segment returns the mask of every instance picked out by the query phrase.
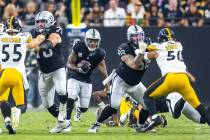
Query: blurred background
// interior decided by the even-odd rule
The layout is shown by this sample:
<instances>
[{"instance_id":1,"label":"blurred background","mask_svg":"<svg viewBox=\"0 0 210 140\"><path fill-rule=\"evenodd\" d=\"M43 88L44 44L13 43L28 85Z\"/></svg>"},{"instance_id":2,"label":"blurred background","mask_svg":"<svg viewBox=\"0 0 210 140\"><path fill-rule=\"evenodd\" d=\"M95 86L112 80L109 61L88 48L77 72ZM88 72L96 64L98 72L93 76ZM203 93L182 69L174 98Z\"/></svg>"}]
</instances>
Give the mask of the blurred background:
<instances>
[{"instance_id":1,"label":"blurred background","mask_svg":"<svg viewBox=\"0 0 210 140\"><path fill-rule=\"evenodd\" d=\"M196 77L197 81L193 84L201 100L205 104L210 104L210 98L209 88L210 82L210 66L209 62L210 58L210 42L209 38L210 34L210 0L78 0L80 5L78 19L79 17L81 23L85 25L84 28L97 28L101 34L102 39L101 46L108 52L106 57L108 70L109 74L119 63L119 58L117 55L117 47L122 43L126 41L126 30L129 25L136 24L142 26L145 31L146 36L150 36L155 43L159 30L163 27L171 27L175 32L175 37L184 45L184 58L190 72ZM62 26L64 30L63 35L63 42L64 46L63 50L66 60L72 47L72 43L75 38L83 38L85 34L78 34L72 31L72 13L74 13L75 7L71 5L73 0L0 0L0 22L11 16L18 16L22 21L22 25L25 31L29 31L35 27L35 16L39 11L46 10L54 14L58 25ZM41 103L40 97L37 89L38 75L39 74L36 60L36 56L34 52L28 51L26 61L27 75L30 86L28 97L28 108L36 108L40 107ZM160 76L160 72L155 62L152 62L149 69L145 75L143 81L143 83L147 86ZM102 89L102 84L97 72L93 73L93 90L98 90ZM95 105L94 100L92 100L90 105ZM80 24L76 27L80 28Z\"/></svg>"}]
</instances>

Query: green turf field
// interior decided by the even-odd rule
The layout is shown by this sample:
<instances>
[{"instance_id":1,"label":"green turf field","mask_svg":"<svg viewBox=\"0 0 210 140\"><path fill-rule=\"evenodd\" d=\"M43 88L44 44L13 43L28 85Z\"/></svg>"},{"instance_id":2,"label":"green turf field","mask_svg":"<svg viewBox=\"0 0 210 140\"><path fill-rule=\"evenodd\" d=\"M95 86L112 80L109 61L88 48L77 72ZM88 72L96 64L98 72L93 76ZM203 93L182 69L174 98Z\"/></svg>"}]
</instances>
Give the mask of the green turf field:
<instances>
[{"instance_id":1,"label":"green turf field","mask_svg":"<svg viewBox=\"0 0 210 140\"><path fill-rule=\"evenodd\" d=\"M124 127L118 128L102 126L97 134L92 134L86 133L91 124L94 122L95 118L93 109L87 113L82 116L82 122L72 122L72 132L67 134L49 134L48 129L54 127L56 122L47 112L41 111L28 111L26 114L22 115L20 125L17 130L17 135L8 135L6 130L4 127L2 118L1 116L0 122L0 126L3 132L0 136L0 140L68 140L87 140L91 139L96 140L111 140L115 139L120 140L125 140L129 139L136 140L134 139L143 140L183 140L210 140L210 129L205 125L199 125L192 122L183 117L178 120L172 119L168 113L167 116L169 122L167 128L158 128L156 133L136 133L133 129Z\"/></svg>"}]
</instances>

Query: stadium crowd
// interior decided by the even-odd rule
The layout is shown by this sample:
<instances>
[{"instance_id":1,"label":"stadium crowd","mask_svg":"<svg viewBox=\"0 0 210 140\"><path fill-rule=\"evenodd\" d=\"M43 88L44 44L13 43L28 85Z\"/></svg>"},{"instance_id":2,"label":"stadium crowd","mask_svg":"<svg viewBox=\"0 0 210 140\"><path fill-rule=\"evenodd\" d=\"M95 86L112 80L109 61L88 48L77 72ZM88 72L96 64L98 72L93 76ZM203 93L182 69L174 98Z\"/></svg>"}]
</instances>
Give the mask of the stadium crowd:
<instances>
[{"instance_id":1,"label":"stadium crowd","mask_svg":"<svg viewBox=\"0 0 210 140\"><path fill-rule=\"evenodd\" d=\"M82 22L86 23L89 26L106 26L128 26L133 24L137 24L143 26L183 26L203 26L210 25L210 0L81 0L81 14ZM0 22L10 16L18 16L23 21L24 25L29 27L34 25L34 18L37 12L41 10L47 10L53 13L57 20L57 22L64 26L71 23L71 0L7 0L0 0Z\"/></svg>"}]
</instances>

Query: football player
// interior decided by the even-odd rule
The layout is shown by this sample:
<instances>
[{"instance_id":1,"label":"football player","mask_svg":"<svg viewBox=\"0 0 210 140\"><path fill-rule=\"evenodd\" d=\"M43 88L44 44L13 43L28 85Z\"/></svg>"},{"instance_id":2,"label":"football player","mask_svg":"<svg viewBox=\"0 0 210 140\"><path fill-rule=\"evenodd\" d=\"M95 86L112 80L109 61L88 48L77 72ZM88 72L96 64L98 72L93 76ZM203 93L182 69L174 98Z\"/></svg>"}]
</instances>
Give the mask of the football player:
<instances>
[{"instance_id":1,"label":"football player","mask_svg":"<svg viewBox=\"0 0 210 140\"><path fill-rule=\"evenodd\" d=\"M190 81L194 82L195 80L193 76L185 69L187 69L182 57L182 52L183 48L181 43L175 40L174 33L170 28L164 28L159 32L158 39L158 43L153 44L147 48L154 51L155 49L158 54L156 60L162 74L162 77L152 84L146 91L144 95L144 101L152 117L152 121L151 122L148 126L144 127L140 130L138 131L145 132L151 130L155 127L161 124L161 120L157 113L156 114L155 99L173 92L177 92L184 97L184 99L196 109L207 123L210 125L210 115L205 108L200 102L195 92L190 83Z\"/></svg>"},{"instance_id":2,"label":"football player","mask_svg":"<svg viewBox=\"0 0 210 140\"><path fill-rule=\"evenodd\" d=\"M25 72L25 65L24 63L26 51L27 48L36 48L28 44L33 40L29 32L22 32L21 21L16 17L12 16L6 20L5 27L5 32L0 33L0 38L1 44L0 49L1 49L0 53L1 59L1 68L0 89L0 105L2 114L4 118L6 128L8 129L9 134L15 134L16 132L15 128L12 126L11 119L11 108L8 102L9 94L9 89L13 90L11 92L16 106L24 106L24 94L25 90L24 89L24 81L26 81ZM37 38L40 39L41 41L41 38Z\"/></svg>"},{"instance_id":3,"label":"football player","mask_svg":"<svg viewBox=\"0 0 210 140\"><path fill-rule=\"evenodd\" d=\"M145 53L145 52L147 45L144 41L145 37L143 29L139 26L137 25L133 25L128 28L127 33L128 42L121 44L118 49L118 55L120 56L121 60L120 64L119 65L116 69L116 74L114 74L113 79L111 91L111 105L109 105L105 107L95 123L94 123L88 131L90 133L96 133L101 123L108 118L113 114L117 113L117 110L120 105L120 102L124 94L128 94L138 102L143 103L141 96L143 96L143 92L146 88L144 86L141 82L141 80L148 66L149 62L148 58L152 59L153 57L155 58L157 54L156 52L151 52ZM146 108L145 104L141 105Z\"/></svg>"},{"instance_id":4,"label":"football player","mask_svg":"<svg viewBox=\"0 0 210 140\"><path fill-rule=\"evenodd\" d=\"M77 108L77 112L75 116L75 120L80 120L80 117L81 113L85 113L88 109L92 91L92 84L90 76L92 75L93 70L97 68L103 80L107 78L107 71L106 67L105 60L106 53L104 49L100 47L101 37L99 32L95 29L90 29L86 32L85 36L85 40L83 41L78 41L73 47L72 51L69 56L67 66L69 71L68 74L68 82L67 87L68 93L67 108L67 120L71 121L70 120L74 102L77 97L79 98L79 108ZM104 88L104 93L107 93L109 90L109 84L106 84ZM66 130L69 131L71 130Z\"/></svg>"},{"instance_id":5,"label":"football player","mask_svg":"<svg viewBox=\"0 0 210 140\"><path fill-rule=\"evenodd\" d=\"M66 82L66 75L65 66L66 62L64 56L62 52L62 38L61 40L62 32L62 28L56 25L55 24L55 20L53 14L48 11L41 11L36 15L35 19L35 23L36 27L31 31L33 38L42 37L45 39L37 45L40 47L36 49L37 53L37 60L41 73L39 79L38 85L40 94L42 99L42 103L44 107L48 110L50 114L56 118L57 118L57 124L54 128L49 131L52 133L56 133L60 132L65 128L69 126L68 122L65 121L66 115L66 103L67 99ZM59 108L57 111L57 107L54 103L54 99L55 91L58 93L58 97L60 102Z\"/></svg>"},{"instance_id":6,"label":"football player","mask_svg":"<svg viewBox=\"0 0 210 140\"><path fill-rule=\"evenodd\" d=\"M0 103L3 100L8 102L12 108L11 109L11 118L12 124L14 127L15 129L19 124L19 120L21 113L25 113L26 111L27 106L26 108L26 106L27 102L26 97L25 98L25 105L18 106L17 107L13 98L14 97L9 95L12 94L12 90L11 89L7 89L5 92L3 97L5 98L0 98ZM27 93L27 91L29 87L28 86L28 82L26 78L24 78L24 82L25 96L28 94ZM5 32L5 28L6 28L4 24L0 23L0 33L1 33ZM0 72L1 70L1 61L0 63Z\"/></svg>"}]
</instances>

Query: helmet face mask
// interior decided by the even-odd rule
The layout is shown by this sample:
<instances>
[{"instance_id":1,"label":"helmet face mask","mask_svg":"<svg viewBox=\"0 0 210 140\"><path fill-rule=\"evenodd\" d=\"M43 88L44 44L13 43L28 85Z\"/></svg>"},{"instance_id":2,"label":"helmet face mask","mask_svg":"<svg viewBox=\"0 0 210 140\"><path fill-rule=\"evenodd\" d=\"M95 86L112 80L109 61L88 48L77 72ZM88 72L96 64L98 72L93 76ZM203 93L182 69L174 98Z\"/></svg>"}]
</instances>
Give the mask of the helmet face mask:
<instances>
[{"instance_id":1,"label":"helmet face mask","mask_svg":"<svg viewBox=\"0 0 210 140\"><path fill-rule=\"evenodd\" d=\"M144 35L141 33L137 34L133 34L130 36L130 40L133 42L138 42L144 40Z\"/></svg>"},{"instance_id":2,"label":"helmet face mask","mask_svg":"<svg viewBox=\"0 0 210 140\"><path fill-rule=\"evenodd\" d=\"M6 20L5 26L5 30L6 32L11 34L16 33L14 34L21 32L22 31L22 27L20 19L16 17L13 16L9 18Z\"/></svg>"},{"instance_id":3,"label":"helmet face mask","mask_svg":"<svg viewBox=\"0 0 210 140\"><path fill-rule=\"evenodd\" d=\"M36 29L38 32L42 32L46 29L51 27L51 26L55 24L55 20L53 14L48 11L42 11L40 12L36 15L35 20Z\"/></svg>"},{"instance_id":4,"label":"helmet face mask","mask_svg":"<svg viewBox=\"0 0 210 140\"><path fill-rule=\"evenodd\" d=\"M85 39L85 43L89 51L93 51L98 47L99 47L101 39L100 34L96 29L90 29L86 32Z\"/></svg>"},{"instance_id":5,"label":"helmet face mask","mask_svg":"<svg viewBox=\"0 0 210 140\"><path fill-rule=\"evenodd\" d=\"M36 20L37 27L39 28L37 28L39 31L40 32L44 31L46 22L46 20L38 20L37 22Z\"/></svg>"},{"instance_id":6,"label":"helmet face mask","mask_svg":"<svg viewBox=\"0 0 210 140\"><path fill-rule=\"evenodd\" d=\"M135 43L136 44L138 44L138 42L143 41L145 37L143 29L139 26L137 25L132 25L128 28L127 33L127 37L128 41L131 41Z\"/></svg>"}]
</instances>

